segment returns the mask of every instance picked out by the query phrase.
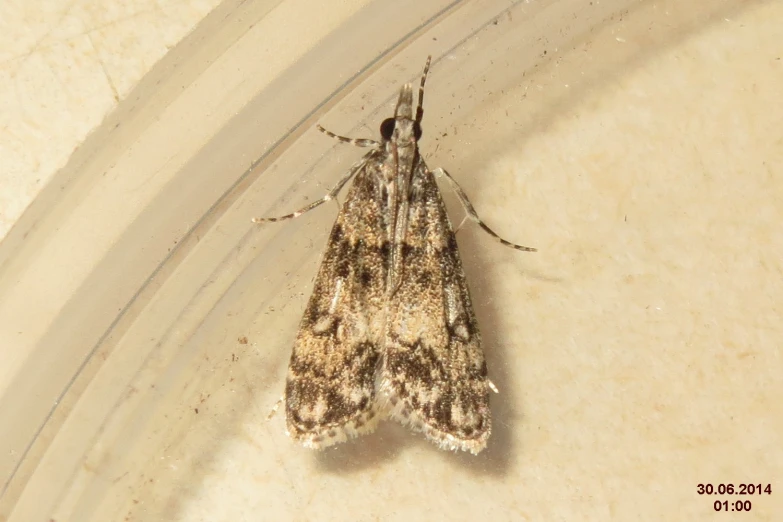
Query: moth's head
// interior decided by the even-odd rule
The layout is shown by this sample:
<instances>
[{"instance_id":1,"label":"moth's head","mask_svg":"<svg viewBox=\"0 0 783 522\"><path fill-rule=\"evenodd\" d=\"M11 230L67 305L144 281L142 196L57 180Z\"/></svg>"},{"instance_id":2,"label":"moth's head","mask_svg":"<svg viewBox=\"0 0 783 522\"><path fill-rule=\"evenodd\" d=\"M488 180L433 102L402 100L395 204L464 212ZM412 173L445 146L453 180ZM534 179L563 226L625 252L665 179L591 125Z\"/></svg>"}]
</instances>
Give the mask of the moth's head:
<instances>
[{"instance_id":1,"label":"moth's head","mask_svg":"<svg viewBox=\"0 0 783 522\"><path fill-rule=\"evenodd\" d=\"M418 121L413 118L413 101L412 88L411 84L405 84L401 89L395 111L395 118L388 118L381 123L380 130L381 136L386 141L394 141L398 147L413 146L420 138L422 134L421 127Z\"/></svg>"}]
</instances>

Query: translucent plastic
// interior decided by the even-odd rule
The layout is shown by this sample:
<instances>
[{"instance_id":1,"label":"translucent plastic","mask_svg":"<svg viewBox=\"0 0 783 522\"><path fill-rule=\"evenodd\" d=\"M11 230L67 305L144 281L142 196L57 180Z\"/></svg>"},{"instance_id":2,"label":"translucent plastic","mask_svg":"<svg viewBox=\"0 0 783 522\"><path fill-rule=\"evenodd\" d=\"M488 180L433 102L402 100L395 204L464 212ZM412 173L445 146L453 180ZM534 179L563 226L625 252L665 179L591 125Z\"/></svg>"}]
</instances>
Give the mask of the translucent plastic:
<instances>
[{"instance_id":1,"label":"translucent plastic","mask_svg":"<svg viewBox=\"0 0 783 522\"><path fill-rule=\"evenodd\" d=\"M666 429L691 425L667 408L692 395L678 388L680 367L659 364L659 343L685 353L676 334L663 341L668 321L647 315L679 300L651 290L630 296L601 293L645 275L647 245L678 244L676 226L670 234L655 228L659 198L640 214L639 187L676 185L641 165L638 172L607 167L608 178L590 178L576 158L600 161L618 134L598 126L585 135L535 148L532 140L570 124L619 91L625 77L655 62L696 35L743 13L727 2L550 1L425 1L369 2L299 55L276 54L267 39L286 3L221 6L156 69L88 141L28 211L0 248L0 341L8 354L0 374L0 518L17 521L200 520L306 520L661 519L711 511L710 500L694 504L696 477L671 475L692 467L706 480L722 479L705 453L681 462L676 444L659 448L660 435L635 416L667 415ZM401 84L418 78L427 55L434 56L425 98L422 149L429 165L446 167L468 193L481 216L508 239L540 249L536 254L513 253L467 224L458 236L484 337L489 369L501 393L493 398L494 431L487 450L479 456L443 452L398 425L383 423L377 433L320 453L300 448L285 437L283 415L265 419L282 393L291 345L336 208L329 204L295 220L258 227L250 218L287 213L323 195L363 151L331 141L313 128L316 122L341 135L375 138ZM771 448L777 423L759 433L746 457L757 466L724 480L761 479L768 468L757 458ZM765 397L777 381L764 364L747 371ZM641 121L656 115L619 105L614 113ZM656 488L663 492L641 513L638 501ZM643 252L614 250L619 237ZM623 269L608 275L601 268L620 259ZM457 224L460 209L443 186ZM653 387L661 375L671 385L663 392ZM290 14L290 35L304 31ZM707 420L689 418L698 434ZM717 405L720 385L708 381ZM726 465L739 473L742 459Z\"/></svg>"}]
</instances>

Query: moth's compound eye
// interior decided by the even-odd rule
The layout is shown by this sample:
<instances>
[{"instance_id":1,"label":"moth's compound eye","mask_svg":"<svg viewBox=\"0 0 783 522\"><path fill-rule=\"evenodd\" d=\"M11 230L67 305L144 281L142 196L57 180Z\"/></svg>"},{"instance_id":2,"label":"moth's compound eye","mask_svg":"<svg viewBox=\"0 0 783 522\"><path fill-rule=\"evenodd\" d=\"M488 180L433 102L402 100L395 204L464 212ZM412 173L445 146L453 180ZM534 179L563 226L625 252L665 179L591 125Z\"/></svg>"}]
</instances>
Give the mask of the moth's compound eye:
<instances>
[{"instance_id":1,"label":"moth's compound eye","mask_svg":"<svg viewBox=\"0 0 783 522\"><path fill-rule=\"evenodd\" d=\"M380 131L381 135L384 140L390 140L393 134L395 126L395 118L386 118L382 123L380 127Z\"/></svg>"},{"instance_id":2,"label":"moth's compound eye","mask_svg":"<svg viewBox=\"0 0 783 522\"><path fill-rule=\"evenodd\" d=\"M418 122L414 122L413 130L414 132L414 137L417 142L421 137L422 135L422 129L419 123Z\"/></svg>"}]
</instances>

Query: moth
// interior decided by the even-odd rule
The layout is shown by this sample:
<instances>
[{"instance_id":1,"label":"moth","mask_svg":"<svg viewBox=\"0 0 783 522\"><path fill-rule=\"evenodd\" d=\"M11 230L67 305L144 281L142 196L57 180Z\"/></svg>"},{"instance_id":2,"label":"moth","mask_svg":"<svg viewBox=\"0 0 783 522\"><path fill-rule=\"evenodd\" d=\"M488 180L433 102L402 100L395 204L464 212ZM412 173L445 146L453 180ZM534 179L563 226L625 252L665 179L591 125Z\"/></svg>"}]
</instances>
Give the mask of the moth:
<instances>
[{"instance_id":1,"label":"moth","mask_svg":"<svg viewBox=\"0 0 783 522\"><path fill-rule=\"evenodd\" d=\"M374 430L381 419L394 419L420 433L443 449L468 451L476 455L485 448L491 429L489 392L496 389L489 379L479 331L453 230L435 178L444 176L453 187L469 218L503 244L524 252L536 249L507 242L483 223L458 183L444 169L429 170L417 145L422 133L424 87L431 61L428 56L418 89L418 102L414 108L412 84L405 84L400 91L393 116L384 120L380 127L381 140L344 138L317 126L325 134L342 142L371 149L323 198L293 213L275 218L254 218L256 224L295 218L334 198L354 178L331 231L310 298L299 327L289 365L284 397L288 435L308 448L324 448Z\"/></svg>"}]
</instances>

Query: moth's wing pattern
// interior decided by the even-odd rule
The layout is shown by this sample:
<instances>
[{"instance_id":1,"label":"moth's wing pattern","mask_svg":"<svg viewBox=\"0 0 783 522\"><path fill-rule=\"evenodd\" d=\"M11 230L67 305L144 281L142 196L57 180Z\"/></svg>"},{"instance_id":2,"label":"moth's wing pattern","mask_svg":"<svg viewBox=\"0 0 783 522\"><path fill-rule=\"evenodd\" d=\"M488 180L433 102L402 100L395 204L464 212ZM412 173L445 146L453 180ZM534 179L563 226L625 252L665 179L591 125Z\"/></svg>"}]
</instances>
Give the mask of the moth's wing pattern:
<instances>
[{"instance_id":1,"label":"moth's wing pattern","mask_svg":"<svg viewBox=\"0 0 783 522\"><path fill-rule=\"evenodd\" d=\"M375 376L381 355L388 256L388 204L377 161L371 161L379 151L368 153L369 160L356 176L334 225L295 342L289 366L285 394L287 429L290 436L307 447L316 448L328 446L373 430L378 422L375 397Z\"/></svg>"},{"instance_id":2,"label":"moth's wing pattern","mask_svg":"<svg viewBox=\"0 0 783 522\"><path fill-rule=\"evenodd\" d=\"M433 174L420 159L415 167L410 196L409 218L398 290L391 296L388 310L380 390L381 398L391 417L424 433L426 437L445 449L469 451L476 454L484 448L490 434L489 381L479 333L453 230Z\"/></svg>"}]
</instances>

